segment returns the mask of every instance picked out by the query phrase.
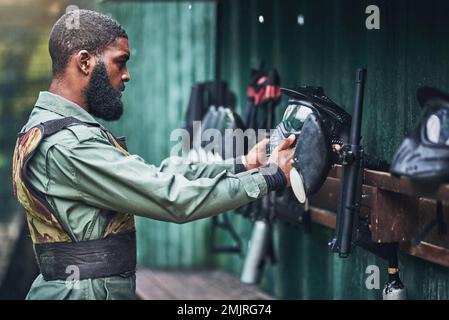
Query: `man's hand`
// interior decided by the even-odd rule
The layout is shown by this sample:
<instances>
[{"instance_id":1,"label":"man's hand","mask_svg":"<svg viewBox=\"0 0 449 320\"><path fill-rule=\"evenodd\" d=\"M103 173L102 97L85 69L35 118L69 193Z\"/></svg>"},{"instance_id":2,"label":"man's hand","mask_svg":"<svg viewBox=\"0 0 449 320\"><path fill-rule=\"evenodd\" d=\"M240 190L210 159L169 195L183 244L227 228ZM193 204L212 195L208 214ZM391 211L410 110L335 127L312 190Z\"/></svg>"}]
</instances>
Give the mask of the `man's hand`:
<instances>
[{"instance_id":1,"label":"man's hand","mask_svg":"<svg viewBox=\"0 0 449 320\"><path fill-rule=\"evenodd\" d=\"M266 164L268 160L266 153L267 147L268 142L269 144L269 139L265 138L254 146L248 153L244 158L244 165L247 171L248 170L256 168L257 168Z\"/></svg>"},{"instance_id":2,"label":"man's hand","mask_svg":"<svg viewBox=\"0 0 449 320\"><path fill-rule=\"evenodd\" d=\"M290 135L287 139L283 140L279 146L273 150L272 154L268 160L267 164L273 163L277 165L281 169L285 176L287 180L287 186L291 186L290 179L290 172L292 168L292 161L294 154L294 149L289 148L295 140L295 135Z\"/></svg>"}]
</instances>

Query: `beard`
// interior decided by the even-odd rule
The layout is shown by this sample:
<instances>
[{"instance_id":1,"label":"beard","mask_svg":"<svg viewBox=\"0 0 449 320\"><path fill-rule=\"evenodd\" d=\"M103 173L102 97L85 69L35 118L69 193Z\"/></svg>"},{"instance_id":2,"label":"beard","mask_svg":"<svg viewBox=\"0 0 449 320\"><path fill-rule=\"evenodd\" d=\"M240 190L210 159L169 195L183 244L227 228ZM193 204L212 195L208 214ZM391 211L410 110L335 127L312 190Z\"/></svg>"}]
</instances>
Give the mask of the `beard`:
<instances>
[{"instance_id":1,"label":"beard","mask_svg":"<svg viewBox=\"0 0 449 320\"><path fill-rule=\"evenodd\" d=\"M92 71L92 74L88 84L85 90L85 94L87 107L90 113L94 116L107 121L112 121L117 120L123 115L123 104L121 100L122 92L119 90L114 89L110 81L105 65L103 61L99 61Z\"/></svg>"}]
</instances>

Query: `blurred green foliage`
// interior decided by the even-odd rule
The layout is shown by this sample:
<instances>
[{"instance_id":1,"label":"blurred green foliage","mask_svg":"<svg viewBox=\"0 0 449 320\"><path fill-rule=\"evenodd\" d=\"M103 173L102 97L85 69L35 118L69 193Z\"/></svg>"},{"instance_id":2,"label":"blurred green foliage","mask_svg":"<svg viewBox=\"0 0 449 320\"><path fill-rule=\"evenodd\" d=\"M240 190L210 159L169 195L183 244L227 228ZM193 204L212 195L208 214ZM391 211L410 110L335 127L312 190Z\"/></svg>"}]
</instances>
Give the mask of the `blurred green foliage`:
<instances>
[{"instance_id":1,"label":"blurred green foliage","mask_svg":"<svg viewBox=\"0 0 449 320\"><path fill-rule=\"evenodd\" d=\"M0 194L0 203L2 207L0 214L0 221L8 221L19 206L12 195L11 172L11 160L17 133L25 122L37 98L39 91L47 90L51 77L51 61L48 52L48 36L53 25L69 4L77 4L81 7L87 1L26 0L19 1L0 1L0 62Z\"/></svg>"}]
</instances>

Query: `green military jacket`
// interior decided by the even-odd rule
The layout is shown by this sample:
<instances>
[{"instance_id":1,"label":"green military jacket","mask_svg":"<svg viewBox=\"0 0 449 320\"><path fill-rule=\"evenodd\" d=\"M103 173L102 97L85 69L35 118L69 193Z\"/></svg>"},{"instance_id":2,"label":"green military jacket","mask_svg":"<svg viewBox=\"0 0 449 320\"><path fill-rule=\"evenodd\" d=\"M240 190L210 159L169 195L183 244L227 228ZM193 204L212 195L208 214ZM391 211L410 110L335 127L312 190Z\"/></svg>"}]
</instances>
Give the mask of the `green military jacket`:
<instances>
[{"instance_id":1,"label":"green military jacket","mask_svg":"<svg viewBox=\"0 0 449 320\"><path fill-rule=\"evenodd\" d=\"M125 212L153 219L177 223L183 223L207 217L239 207L265 195L267 191L267 184L257 169L235 174L233 162L213 164L186 163L185 159L171 158L164 160L159 167L145 163L143 159L136 155L126 156L110 143L106 134L100 128L78 125L67 128L43 140L29 164L30 182L33 187L44 194L65 229L75 241L99 239L107 221L106 214L113 212ZM82 280L75 284L60 280L46 282L40 274L35 280L26 299L135 299L135 276L127 277L117 276ZM41 92L27 123L22 130L23 133L39 123L54 119L71 116L88 123L98 123L93 117L78 105L60 96L47 92Z\"/></svg>"}]
</instances>

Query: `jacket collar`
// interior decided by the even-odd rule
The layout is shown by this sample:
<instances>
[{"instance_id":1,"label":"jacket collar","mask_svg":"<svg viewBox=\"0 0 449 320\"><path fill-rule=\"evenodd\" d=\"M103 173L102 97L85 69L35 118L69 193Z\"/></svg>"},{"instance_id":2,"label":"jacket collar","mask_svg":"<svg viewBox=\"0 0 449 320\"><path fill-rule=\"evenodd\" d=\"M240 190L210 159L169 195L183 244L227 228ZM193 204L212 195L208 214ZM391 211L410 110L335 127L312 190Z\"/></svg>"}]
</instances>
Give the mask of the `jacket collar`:
<instances>
[{"instance_id":1,"label":"jacket collar","mask_svg":"<svg viewBox=\"0 0 449 320\"><path fill-rule=\"evenodd\" d=\"M64 117L68 117L71 116L88 123L99 124L92 115L91 115L85 110L77 104L56 94L46 91L41 91L35 105L40 108L45 109L58 114Z\"/></svg>"}]
</instances>

